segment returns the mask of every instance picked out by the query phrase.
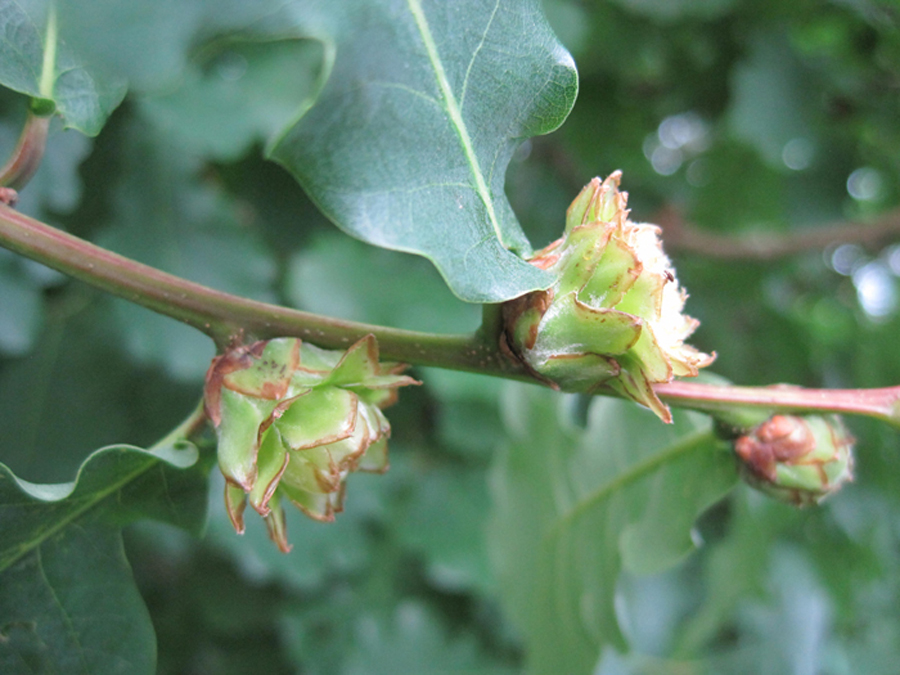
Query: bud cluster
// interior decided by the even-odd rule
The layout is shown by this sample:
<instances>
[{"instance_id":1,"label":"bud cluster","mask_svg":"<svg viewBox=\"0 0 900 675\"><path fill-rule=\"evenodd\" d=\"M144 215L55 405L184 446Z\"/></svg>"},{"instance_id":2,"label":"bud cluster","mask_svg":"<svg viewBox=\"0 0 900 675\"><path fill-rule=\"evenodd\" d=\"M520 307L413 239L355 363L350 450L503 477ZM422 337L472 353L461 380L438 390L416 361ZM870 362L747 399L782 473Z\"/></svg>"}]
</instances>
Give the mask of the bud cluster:
<instances>
[{"instance_id":1,"label":"bud cluster","mask_svg":"<svg viewBox=\"0 0 900 675\"><path fill-rule=\"evenodd\" d=\"M742 476L748 483L779 500L801 506L817 503L852 479L854 438L847 432L839 416L797 416L776 414L735 440L734 446Z\"/></svg>"},{"instance_id":2,"label":"bud cluster","mask_svg":"<svg viewBox=\"0 0 900 675\"><path fill-rule=\"evenodd\" d=\"M346 352L321 349L295 338L279 338L241 346L214 358L206 379L205 400L207 414L217 430L219 465L226 479L225 501L233 525L240 534L244 531L243 514L247 502L265 519L271 537L282 551L288 551L282 500L288 500L313 519L331 521L342 510L346 478L352 470L382 472L387 469L387 440L391 427L381 410L396 401L398 387L419 383L400 372L406 367L401 364L379 364L376 339L371 334L351 346Z\"/></svg>"},{"instance_id":3,"label":"bud cluster","mask_svg":"<svg viewBox=\"0 0 900 675\"><path fill-rule=\"evenodd\" d=\"M679 286L670 262L662 249L658 226L632 223L628 218L627 194L618 190L621 173L616 171L603 181L592 179L568 208L564 236L536 254L531 263L554 274L556 282L546 291L536 291L504 304L505 339L507 347L535 374L565 390L591 393L605 387L646 406L667 422L671 421L670 412L653 391L653 383L669 382L676 376L694 376L715 358L684 343L700 323L682 313L687 294Z\"/></svg>"}]
</instances>

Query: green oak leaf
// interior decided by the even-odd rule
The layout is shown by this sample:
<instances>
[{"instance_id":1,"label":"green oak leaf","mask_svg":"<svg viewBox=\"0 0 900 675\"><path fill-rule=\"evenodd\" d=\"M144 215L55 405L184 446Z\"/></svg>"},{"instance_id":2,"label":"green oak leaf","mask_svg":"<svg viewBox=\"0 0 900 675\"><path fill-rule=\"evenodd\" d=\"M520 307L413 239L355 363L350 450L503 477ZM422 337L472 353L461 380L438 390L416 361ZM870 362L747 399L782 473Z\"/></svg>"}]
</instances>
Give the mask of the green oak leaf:
<instances>
[{"instance_id":1,"label":"green oak leaf","mask_svg":"<svg viewBox=\"0 0 900 675\"><path fill-rule=\"evenodd\" d=\"M296 112L309 98L316 85L322 59L322 45L318 41L297 39L275 40L265 38L261 40L243 39L238 36L215 40L197 50L185 67L176 87L139 98L142 111L168 133L177 135L180 146L220 160L233 161L246 154L255 142L265 142L274 136L296 117Z\"/></svg>"},{"instance_id":2,"label":"green oak leaf","mask_svg":"<svg viewBox=\"0 0 900 675\"><path fill-rule=\"evenodd\" d=\"M549 275L523 261L531 249L504 194L505 173L512 153L524 138L553 131L565 120L577 92L577 76L572 59L553 35L536 0L462 0L450 3L433 0L385 0L345 3L312 0L301 4L304 28L326 45L325 83L313 107L283 132L270 149L270 156L290 170L321 209L344 231L377 246L424 255L435 264L455 294L469 302L498 302L550 285Z\"/></svg>"},{"instance_id":3,"label":"green oak leaf","mask_svg":"<svg viewBox=\"0 0 900 675\"><path fill-rule=\"evenodd\" d=\"M193 445L182 443L150 451L127 445L110 446L96 451L84 462L74 483L36 484L21 480L0 464L0 641L0 673L64 673L102 675L109 673L149 674L155 673L156 649L154 632L124 553L120 531L123 524L140 517L150 517L199 533L204 526L207 498L205 473L197 463L198 454Z\"/></svg>"},{"instance_id":4,"label":"green oak leaf","mask_svg":"<svg viewBox=\"0 0 900 675\"><path fill-rule=\"evenodd\" d=\"M58 25L55 11L35 2L18 2L14 0L0 0L0 84L33 98L35 109L41 113L56 111L62 116L66 127L74 128L89 136L97 135L108 117L125 96L125 83L121 78L100 73L88 65L64 43L65 26Z\"/></svg>"},{"instance_id":5,"label":"green oak leaf","mask_svg":"<svg viewBox=\"0 0 900 675\"><path fill-rule=\"evenodd\" d=\"M580 427L565 409L579 399L517 384L509 390L504 403L511 441L493 469L495 511L490 524L490 540L506 607L524 633L530 673L576 675L593 673L607 644L622 652L629 648L618 624L614 601L620 571L653 572L672 566L694 547L689 533L695 518L728 491L736 482L734 463L728 452L722 452L702 416L675 413L673 425L664 425L633 403L612 399L595 399L590 405L586 429Z\"/></svg>"},{"instance_id":6,"label":"green oak leaf","mask_svg":"<svg viewBox=\"0 0 900 675\"><path fill-rule=\"evenodd\" d=\"M268 152L297 178L320 208L343 230L371 244L424 256L434 263L456 295L469 302L498 302L550 285L551 276L521 259L532 251L504 193L506 169L515 148L528 137L553 131L564 121L573 104L578 86L574 62L549 29L538 0L467 0L448 4L434 0L389 0L342 2L302 0L287 4L266 0L160 4L60 1L57 32L42 0L31 0L21 6L12 0L0 0L0 13L7 8L0 55L0 83L35 97L52 98L69 125L94 135L123 96L125 77L154 113L180 127L194 125L207 109L207 129L238 129L233 142L197 141L227 156L237 153L254 135L275 133ZM198 79L188 57L192 44L223 44L214 37L235 35L240 26L244 51L257 42L262 52L239 56L254 71L236 87L211 84L177 100L165 94ZM222 101L268 101L271 105L248 104L258 119L247 129L221 121ZM322 43L323 64L317 81L310 82L318 56L316 49L305 55L303 37ZM281 60L295 71L292 87L263 63ZM112 74L83 65L101 62ZM58 32L73 48L50 38ZM50 49L43 45L57 45L55 60Z\"/></svg>"},{"instance_id":7,"label":"green oak leaf","mask_svg":"<svg viewBox=\"0 0 900 675\"><path fill-rule=\"evenodd\" d=\"M479 306L461 302L451 293L435 269L427 260L384 249L375 249L334 229L323 230L289 260L286 292L291 303L298 308L335 317L422 331L439 332L462 332L476 329L482 319Z\"/></svg>"},{"instance_id":8,"label":"green oak leaf","mask_svg":"<svg viewBox=\"0 0 900 675\"><path fill-rule=\"evenodd\" d=\"M515 671L499 663L481 649L475 634L458 630L451 634L442 624L439 615L423 603L411 600L399 603L392 616L379 616L365 612L356 619L356 629L352 645L347 647L349 654L345 672L372 675L393 675L397 673L415 673L419 675L449 675L453 674L510 675Z\"/></svg>"},{"instance_id":9,"label":"green oak leaf","mask_svg":"<svg viewBox=\"0 0 900 675\"><path fill-rule=\"evenodd\" d=\"M448 591L463 592L473 589L491 593L494 587L483 531L489 511L488 492L483 470L466 470L455 467L433 467L414 478L409 502L402 514L397 516L396 536L410 551L414 551L421 556L429 579L435 586ZM433 526L437 522L441 523L440 529Z\"/></svg>"},{"instance_id":10,"label":"green oak leaf","mask_svg":"<svg viewBox=\"0 0 900 675\"><path fill-rule=\"evenodd\" d=\"M0 295L3 299L3 311L0 315L0 354L14 355L27 353L36 339L40 329L43 311L42 300L42 288L18 266L13 264L13 256L5 250L0 250Z\"/></svg>"}]
</instances>

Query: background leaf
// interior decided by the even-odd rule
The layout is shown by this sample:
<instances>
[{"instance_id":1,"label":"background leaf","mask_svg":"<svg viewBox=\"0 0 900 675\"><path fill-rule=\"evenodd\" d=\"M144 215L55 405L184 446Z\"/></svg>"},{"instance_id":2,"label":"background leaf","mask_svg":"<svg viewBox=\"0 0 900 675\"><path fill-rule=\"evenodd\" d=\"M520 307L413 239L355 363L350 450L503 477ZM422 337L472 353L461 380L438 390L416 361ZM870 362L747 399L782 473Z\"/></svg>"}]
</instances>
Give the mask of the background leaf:
<instances>
[{"instance_id":1,"label":"background leaf","mask_svg":"<svg viewBox=\"0 0 900 675\"><path fill-rule=\"evenodd\" d=\"M461 302L451 294L434 268L423 259L410 257L393 251L375 249L335 231L321 233L290 258L287 267L286 289L291 303L306 310L352 320L365 315L370 322L413 330L448 333L474 331L481 322L480 307Z\"/></svg>"},{"instance_id":2,"label":"background leaf","mask_svg":"<svg viewBox=\"0 0 900 675\"><path fill-rule=\"evenodd\" d=\"M37 336L41 321L42 305L40 286L28 277L27 273L12 254L4 250L0 254L0 292L4 299L4 313L0 323L0 351L10 355L26 353Z\"/></svg>"},{"instance_id":3,"label":"background leaf","mask_svg":"<svg viewBox=\"0 0 900 675\"><path fill-rule=\"evenodd\" d=\"M592 673L607 643L627 650L613 603L623 563L640 571L659 570L671 565L690 548L690 528L697 515L721 498L736 482L733 458L721 451L701 418L678 414L672 427L652 423L648 412L623 401L598 399L590 404L586 429L579 428L572 413L577 396L561 397L533 387L518 386L508 389L504 408L512 440L494 468L495 513L491 526L491 541L506 605L525 633L530 673Z\"/></svg>"},{"instance_id":4,"label":"background leaf","mask_svg":"<svg viewBox=\"0 0 900 675\"><path fill-rule=\"evenodd\" d=\"M152 517L198 533L205 520L205 483L203 472L193 469L198 455L195 447L163 448L153 453L128 446L113 446L96 451L84 464L75 482L68 484L36 484L20 480L0 464L0 525L4 533L0 555L0 581L4 590L0 597L0 664L4 672L137 673L155 673L155 639L149 617L133 581L122 547L120 527L136 517Z\"/></svg>"},{"instance_id":5,"label":"background leaf","mask_svg":"<svg viewBox=\"0 0 900 675\"><path fill-rule=\"evenodd\" d=\"M3 638L0 648L0 665L6 673L49 672L85 673L153 673L155 669L155 640L151 622L132 579L122 546L120 533L107 527L81 523L50 539L2 573L3 593L0 597L0 622Z\"/></svg>"},{"instance_id":6,"label":"background leaf","mask_svg":"<svg viewBox=\"0 0 900 675\"><path fill-rule=\"evenodd\" d=\"M283 129L315 92L323 58L322 44L312 40L293 39L287 40L225 38L211 41L194 50L182 76L174 88L164 88L156 95L142 100L142 109L156 124L177 136L181 144L220 160L234 161L247 152L253 143L264 143Z\"/></svg>"},{"instance_id":7,"label":"background leaf","mask_svg":"<svg viewBox=\"0 0 900 675\"><path fill-rule=\"evenodd\" d=\"M398 607L390 621L381 624L364 616L358 623L356 659L350 663L345 672L349 674L389 675L396 672L417 673L424 675L479 672L488 675L496 675L513 672L499 665L486 662L478 652L477 643L472 635L449 639L439 622L425 607L412 603L404 603Z\"/></svg>"},{"instance_id":8,"label":"background leaf","mask_svg":"<svg viewBox=\"0 0 900 675\"><path fill-rule=\"evenodd\" d=\"M271 288L278 271L252 222L241 222L239 209L229 197L213 183L200 178L202 166L197 155L184 152L174 139L163 141L159 131L138 115L126 127L117 160L128 177L117 184L106 228L97 238L101 245L155 267L221 290L269 302L277 299ZM173 377L183 381L200 380L205 373L214 354L213 344L207 337L184 325L121 300L114 300L114 328L126 344L128 352L142 363L162 365Z\"/></svg>"},{"instance_id":9,"label":"background leaf","mask_svg":"<svg viewBox=\"0 0 900 675\"><path fill-rule=\"evenodd\" d=\"M478 326L478 307L455 298L428 260L355 242L329 223L286 170L263 157L273 130L290 124L318 92L335 41L367 40L361 21L337 15L356 4L239 0L57 0L61 33L73 56L129 82L129 94L96 139L53 128L40 172L20 195L19 210L93 240L103 239L140 258L231 290L351 319L454 333ZM550 23L579 65L579 99L559 132L522 141L510 160L504 189L524 231L537 247L558 238L569 202L590 177L622 168L635 220L653 222L672 207L701 232L766 240L832 222L886 215L900 205L900 97L900 30L891 3L863 2L544 0ZM371 635L388 642L420 640L433 662L522 672L531 635L499 599L497 568L485 570L485 477L497 447L510 444L498 408L504 382L462 373L418 368L423 384L390 409L392 469L386 476L351 476L346 509L333 528L287 515L295 552L279 556L259 527L238 538L219 514L203 542L169 526L130 526L123 537L134 577L153 621L159 647L158 674L343 673L372 653ZM900 481L900 436L889 427L850 419L858 441L857 480L816 509L796 511L740 487L701 516L675 509L685 520L671 531L652 528L667 501L654 502L657 475L644 480L650 496L610 546L621 568L615 581L620 640L602 645L597 673L799 673L813 664L791 659L789 635L817 645L822 672L895 674L900 657ZM143 446L161 437L196 400L211 345L174 322L120 311L122 305L27 262L0 257L0 461L32 482L69 481L90 450L117 441ZM898 242L827 247L772 261L726 260L679 243L675 226L664 225L665 246L690 294L687 311L703 320L693 343L719 355L714 369L742 385L790 382L815 386L886 386L900 383ZM23 94L0 91L0 152L13 148L28 105ZM438 28L475 38L484 26L482 12L468 12ZM563 416L566 433L581 438L586 403ZM652 556L624 544L644 541L643 530L667 545ZM390 50L369 56L371 69L404 65ZM43 0L19 1L42 32ZM379 664L401 673L399 649L378 652ZM871 191L850 193L847 181L860 168ZM670 564L663 572L637 573L643 560ZM529 50L531 31L524 23L515 44ZM385 173L406 166L402 157L385 164ZM704 546L679 558L692 540ZM210 499L221 509L219 486ZM873 315L872 297L885 300Z\"/></svg>"}]
</instances>

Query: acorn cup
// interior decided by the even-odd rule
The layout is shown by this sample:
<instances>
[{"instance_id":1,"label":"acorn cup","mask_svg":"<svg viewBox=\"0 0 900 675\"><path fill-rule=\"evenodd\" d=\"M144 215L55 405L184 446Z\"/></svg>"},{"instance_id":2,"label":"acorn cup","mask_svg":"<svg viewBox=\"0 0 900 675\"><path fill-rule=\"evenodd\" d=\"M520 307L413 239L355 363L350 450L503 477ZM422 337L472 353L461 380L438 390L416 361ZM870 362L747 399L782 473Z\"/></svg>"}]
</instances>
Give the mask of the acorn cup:
<instances>
[{"instance_id":1,"label":"acorn cup","mask_svg":"<svg viewBox=\"0 0 900 675\"><path fill-rule=\"evenodd\" d=\"M243 513L248 502L265 520L271 538L284 553L291 549L287 542L283 505L286 500L315 520L330 521L343 509L346 477L353 471L385 472L388 467L387 442L391 427L381 410L396 401L398 387L421 383L401 374L405 364L379 364L377 342L370 334L344 352L321 349L295 338L280 338L244 345L214 358L206 377L205 402L207 414L217 430L219 467L226 479L225 502L232 523L239 534L244 532Z\"/></svg>"},{"instance_id":2,"label":"acorn cup","mask_svg":"<svg viewBox=\"0 0 900 675\"><path fill-rule=\"evenodd\" d=\"M617 171L602 181L596 177L579 194L568 209L564 236L536 254L529 262L556 275L556 281L549 289L530 293L504 303L505 344L534 374L563 390L592 393L605 387L648 407L665 422L671 422L671 413L655 394L652 384L669 382L676 376L695 376L715 359L684 343L700 323L682 313L687 294L678 285L673 267L662 249L657 225L635 224L628 219L627 194L618 190L621 173Z\"/></svg>"},{"instance_id":3,"label":"acorn cup","mask_svg":"<svg viewBox=\"0 0 900 675\"><path fill-rule=\"evenodd\" d=\"M855 440L847 431L838 415L814 415L800 416L776 414L735 440L734 449L742 478L750 485L779 500L798 506L805 506L817 503L853 479L853 447Z\"/></svg>"}]
</instances>

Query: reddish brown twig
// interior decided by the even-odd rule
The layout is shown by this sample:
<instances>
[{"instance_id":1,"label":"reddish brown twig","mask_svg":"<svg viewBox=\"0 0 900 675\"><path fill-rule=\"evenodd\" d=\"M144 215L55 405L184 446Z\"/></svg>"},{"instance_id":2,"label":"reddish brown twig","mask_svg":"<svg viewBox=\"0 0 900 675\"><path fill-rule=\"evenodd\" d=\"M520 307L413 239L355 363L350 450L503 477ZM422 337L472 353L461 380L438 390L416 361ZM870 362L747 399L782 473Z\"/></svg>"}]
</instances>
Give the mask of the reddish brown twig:
<instances>
[{"instance_id":1,"label":"reddish brown twig","mask_svg":"<svg viewBox=\"0 0 900 675\"><path fill-rule=\"evenodd\" d=\"M868 222L854 221L837 222L787 233L765 232L739 235L723 234L706 231L686 222L676 208L670 205L658 211L653 221L663 227L663 236L667 250L672 251L678 250L691 252L712 258L731 260L737 259L765 261L792 256L808 251L823 250L833 245L844 243L853 243L868 246L875 246L900 237L900 209L889 211Z\"/></svg>"},{"instance_id":2,"label":"reddish brown twig","mask_svg":"<svg viewBox=\"0 0 900 675\"><path fill-rule=\"evenodd\" d=\"M683 251L723 260L748 260L765 261L788 257L810 251L825 250L830 246L842 243L853 243L871 247L893 240L900 240L900 209L894 209L868 221L843 221L814 225L787 233L768 230L745 234L723 234L706 230L686 221L678 208L669 203L647 220L662 227L665 246L668 251ZM581 168L560 144L545 138L534 138L533 142L533 156L552 167L559 179L575 193L587 182Z\"/></svg>"},{"instance_id":3,"label":"reddish brown twig","mask_svg":"<svg viewBox=\"0 0 900 675\"><path fill-rule=\"evenodd\" d=\"M0 186L14 190L21 189L30 179L39 167L46 145L50 118L39 116L30 111L16 147L7 162L0 170ZM14 200L4 202L14 205Z\"/></svg>"},{"instance_id":4,"label":"reddish brown twig","mask_svg":"<svg viewBox=\"0 0 900 675\"><path fill-rule=\"evenodd\" d=\"M761 387L722 386L677 380L670 383L654 385L654 390L661 399L669 404L708 412L727 411L739 407L802 413L817 412L831 412L864 415L885 421L895 426L900 426L900 386L869 389L808 389L787 385L776 385Z\"/></svg>"}]
</instances>

